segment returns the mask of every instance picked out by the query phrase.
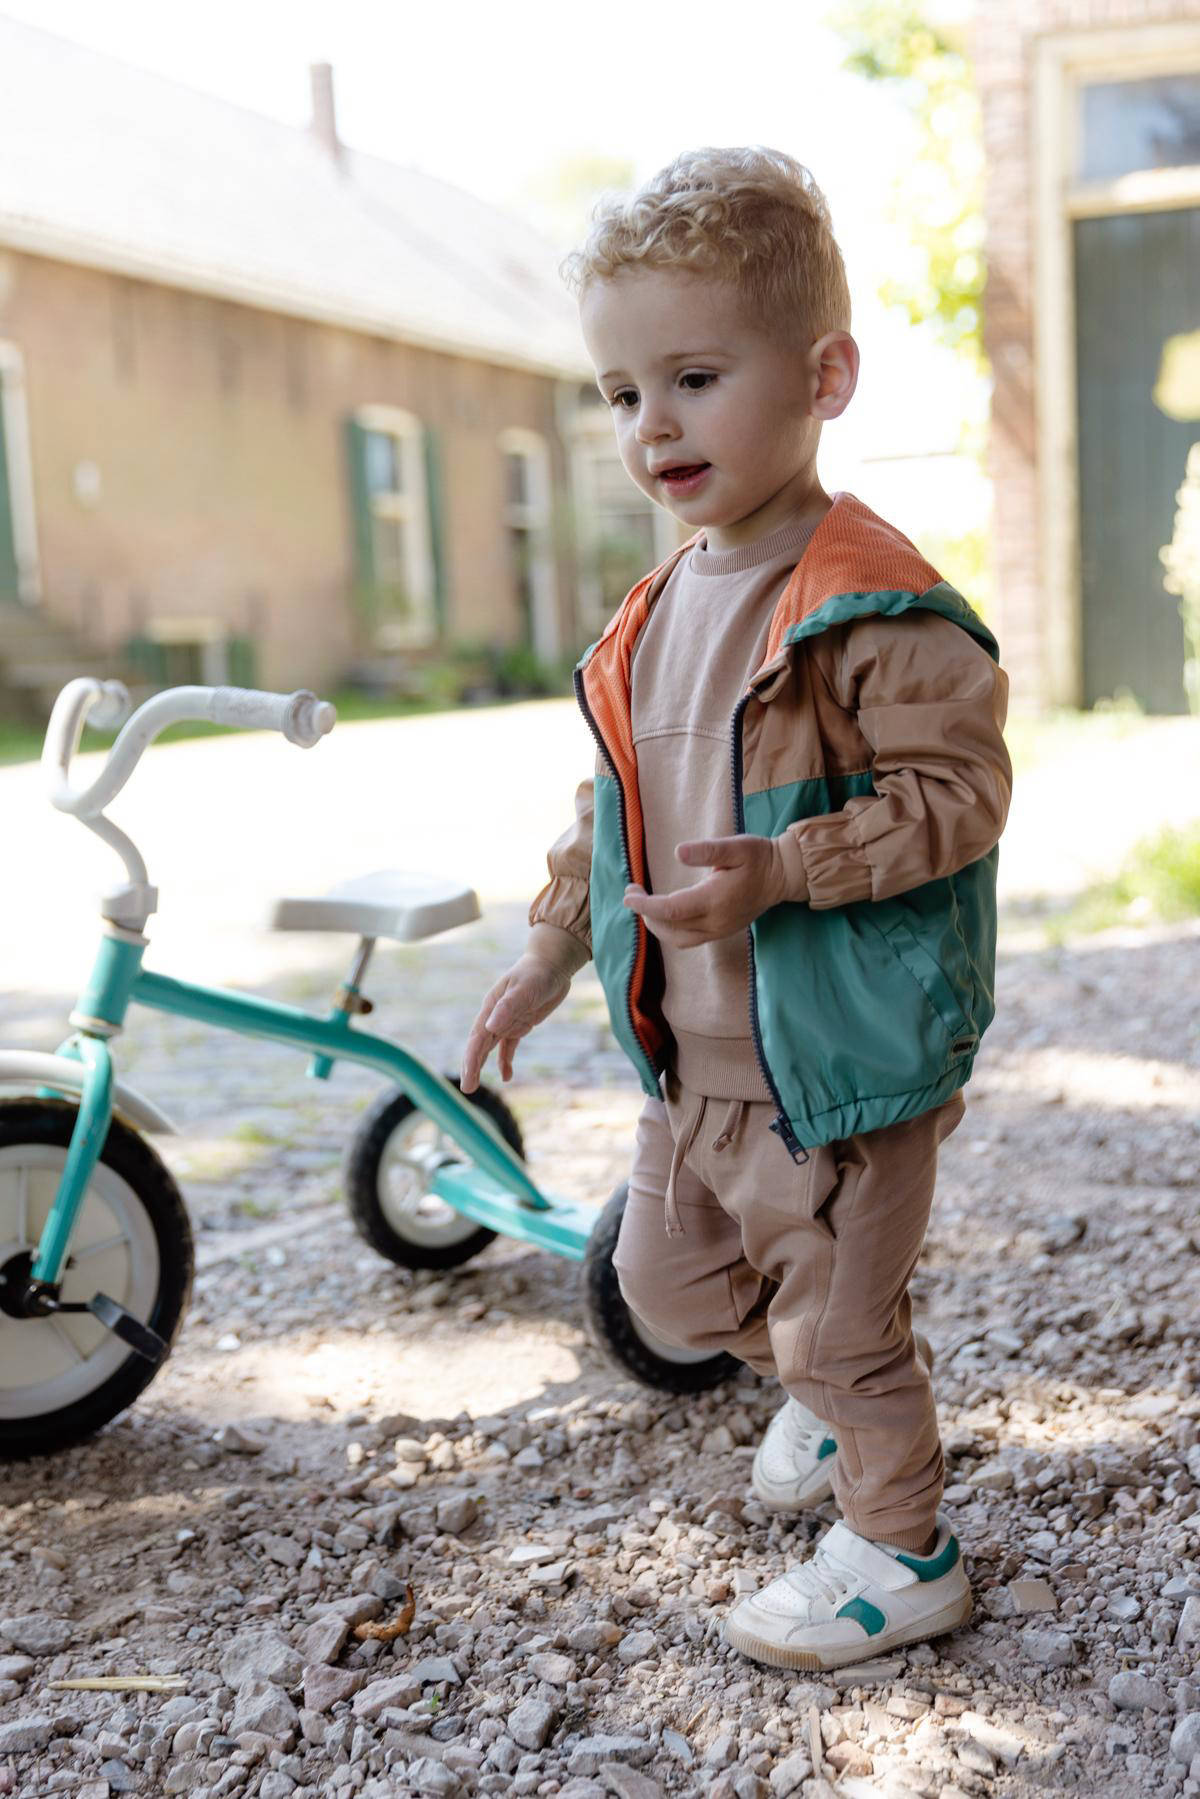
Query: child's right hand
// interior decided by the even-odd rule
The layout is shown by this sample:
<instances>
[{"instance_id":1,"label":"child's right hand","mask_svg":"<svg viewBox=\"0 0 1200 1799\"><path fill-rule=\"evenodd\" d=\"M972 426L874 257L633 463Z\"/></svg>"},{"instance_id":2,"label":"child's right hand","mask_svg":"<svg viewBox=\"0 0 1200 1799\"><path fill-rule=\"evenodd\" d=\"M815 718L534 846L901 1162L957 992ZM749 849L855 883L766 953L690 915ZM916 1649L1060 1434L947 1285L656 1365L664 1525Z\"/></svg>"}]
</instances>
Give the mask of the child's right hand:
<instances>
[{"instance_id":1,"label":"child's right hand","mask_svg":"<svg viewBox=\"0 0 1200 1799\"><path fill-rule=\"evenodd\" d=\"M481 1071L493 1048L499 1045L499 1068L503 1082L512 1079L514 1053L519 1040L541 1022L565 999L570 988L570 977L541 957L527 951L487 994L474 1023L464 1053L461 1074L461 1091L466 1094L477 1089Z\"/></svg>"}]
</instances>

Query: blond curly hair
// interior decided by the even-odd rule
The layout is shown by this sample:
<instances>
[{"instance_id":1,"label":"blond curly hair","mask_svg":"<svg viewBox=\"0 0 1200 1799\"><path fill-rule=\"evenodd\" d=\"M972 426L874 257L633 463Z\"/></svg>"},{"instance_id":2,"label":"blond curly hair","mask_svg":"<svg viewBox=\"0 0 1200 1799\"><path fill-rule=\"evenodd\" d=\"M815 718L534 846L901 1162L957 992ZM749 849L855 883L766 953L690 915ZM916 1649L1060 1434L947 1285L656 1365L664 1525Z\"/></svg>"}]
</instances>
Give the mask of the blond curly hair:
<instances>
[{"instance_id":1,"label":"blond curly hair","mask_svg":"<svg viewBox=\"0 0 1200 1799\"><path fill-rule=\"evenodd\" d=\"M626 268L673 269L722 280L736 286L757 323L790 339L806 333L812 340L832 330L849 330L851 306L843 259L834 235L827 201L807 168L785 153L761 147L707 148L684 152L631 195L604 194L593 209L587 242L563 261L560 271L570 290L579 297L593 281L610 279Z\"/></svg>"}]
</instances>

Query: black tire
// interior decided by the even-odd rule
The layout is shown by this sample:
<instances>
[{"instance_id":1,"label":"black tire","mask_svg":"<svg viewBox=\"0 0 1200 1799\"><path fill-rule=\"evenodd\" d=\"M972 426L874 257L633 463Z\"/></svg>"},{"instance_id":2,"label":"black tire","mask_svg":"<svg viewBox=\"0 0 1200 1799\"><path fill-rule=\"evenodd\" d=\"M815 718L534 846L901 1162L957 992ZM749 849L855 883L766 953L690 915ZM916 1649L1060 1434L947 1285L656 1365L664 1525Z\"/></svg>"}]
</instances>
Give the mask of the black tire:
<instances>
[{"instance_id":1,"label":"black tire","mask_svg":"<svg viewBox=\"0 0 1200 1799\"><path fill-rule=\"evenodd\" d=\"M387 1147L394 1134L411 1119L430 1121L404 1093L385 1089L364 1116L347 1151L343 1182L351 1218L363 1239L382 1256L396 1264L414 1269L446 1269L469 1261L495 1239L497 1232L459 1217L457 1226L451 1217L442 1228L431 1226L423 1235L415 1226L407 1235L394 1207L389 1217L381 1191L381 1176ZM488 1116L515 1154L524 1160L524 1147L519 1125L502 1098L482 1085L465 1098ZM451 1085L460 1088L458 1076L445 1076Z\"/></svg>"},{"instance_id":2,"label":"black tire","mask_svg":"<svg viewBox=\"0 0 1200 1799\"><path fill-rule=\"evenodd\" d=\"M114 1118L98 1161L124 1183L118 1203L139 1207L152 1238L158 1266L148 1272L153 1301L130 1308L170 1346L176 1338L189 1301L193 1275L193 1243L189 1219L176 1182L151 1146L134 1130ZM62 1405L24 1416L14 1415L21 1407L20 1389L0 1382L0 1461L49 1453L86 1438L130 1406L153 1379L160 1366L131 1351L112 1364L119 1338L106 1334L82 1359L82 1366L97 1362L97 1385ZM77 1105L65 1101L20 1099L0 1102L0 1172L7 1151L68 1149L76 1119ZM20 1349L20 1332L50 1329L46 1320L15 1319L0 1310L0 1324ZM70 1256L62 1281L67 1298L91 1298L91 1293L72 1291ZM20 1251L6 1237L6 1220L0 1215L0 1245L6 1244L9 1264ZM97 1189L90 1185L85 1202L103 1203ZM110 1296L124 1304L124 1294L114 1292ZM52 1386L49 1379L36 1385Z\"/></svg>"},{"instance_id":3,"label":"black tire","mask_svg":"<svg viewBox=\"0 0 1200 1799\"><path fill-rule=\"evenodd\" d=\"M621 1183L605 1205L590 1236L584 1263L585 1315L591 1337L599 1349L625 1373L647 1387L675 1394L692 1393L710 1389L733 1377L742 1366L738 1359L722 1351L714 1354L678 1349L658 1338L629 1309L620 1288L613 1260L628 1194L628 1183Z\"/></svg>"}]
</instances>

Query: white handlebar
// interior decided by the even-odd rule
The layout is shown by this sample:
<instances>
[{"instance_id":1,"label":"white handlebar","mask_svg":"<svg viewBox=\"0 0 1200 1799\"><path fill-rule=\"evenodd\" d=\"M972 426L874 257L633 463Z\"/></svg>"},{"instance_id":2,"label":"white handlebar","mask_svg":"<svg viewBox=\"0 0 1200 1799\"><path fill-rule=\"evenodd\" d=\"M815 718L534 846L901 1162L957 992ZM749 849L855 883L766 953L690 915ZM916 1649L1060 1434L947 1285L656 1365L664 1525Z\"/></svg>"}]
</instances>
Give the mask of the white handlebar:
<instances>
[{"instance_id":1,"label":"white handlebar","mask_svg":"<svg viewBox=\"0 0 1200 1799\"><path fill-rule=\"evenodd\" d=\"M41 763L50 785L50 798L56 808L85 820L97 816L119 794L148 744L168 725L186 720L207 721L244 728L276 729L300 747L311 747L334 727L336 708L304 689L288 695L235 688L192 686L169 689L145 702L127 721L111 749L103 770L89 788L78 792L70 786L69 769L86 720L103 727L117 724L128 708L129 695L120 683L83 678L70 682L57 697L47 730Z\"/></svg>"}]
</instances>

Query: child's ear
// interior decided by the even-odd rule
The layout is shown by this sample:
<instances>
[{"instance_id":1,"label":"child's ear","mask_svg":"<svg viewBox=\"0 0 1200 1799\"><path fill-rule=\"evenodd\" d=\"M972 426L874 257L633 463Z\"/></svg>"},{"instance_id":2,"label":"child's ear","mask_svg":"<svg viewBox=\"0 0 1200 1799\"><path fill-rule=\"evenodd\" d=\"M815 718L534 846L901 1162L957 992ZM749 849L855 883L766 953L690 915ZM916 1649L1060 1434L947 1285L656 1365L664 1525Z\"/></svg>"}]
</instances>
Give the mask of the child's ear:
<instances>
[{"instance_id":1,"label":"child's ear","mask_svg":"<svg viewBox=\"0 0 1200 1799\"><path fill-rule=\"evenodd\" d=\"M860 359L857 343L847 331L833 331L817 340L809 351L808 362L812 383L811 415L824 422L837 418L844 412L854 394L858 378Z\"/></svg>"}]
</instances>

